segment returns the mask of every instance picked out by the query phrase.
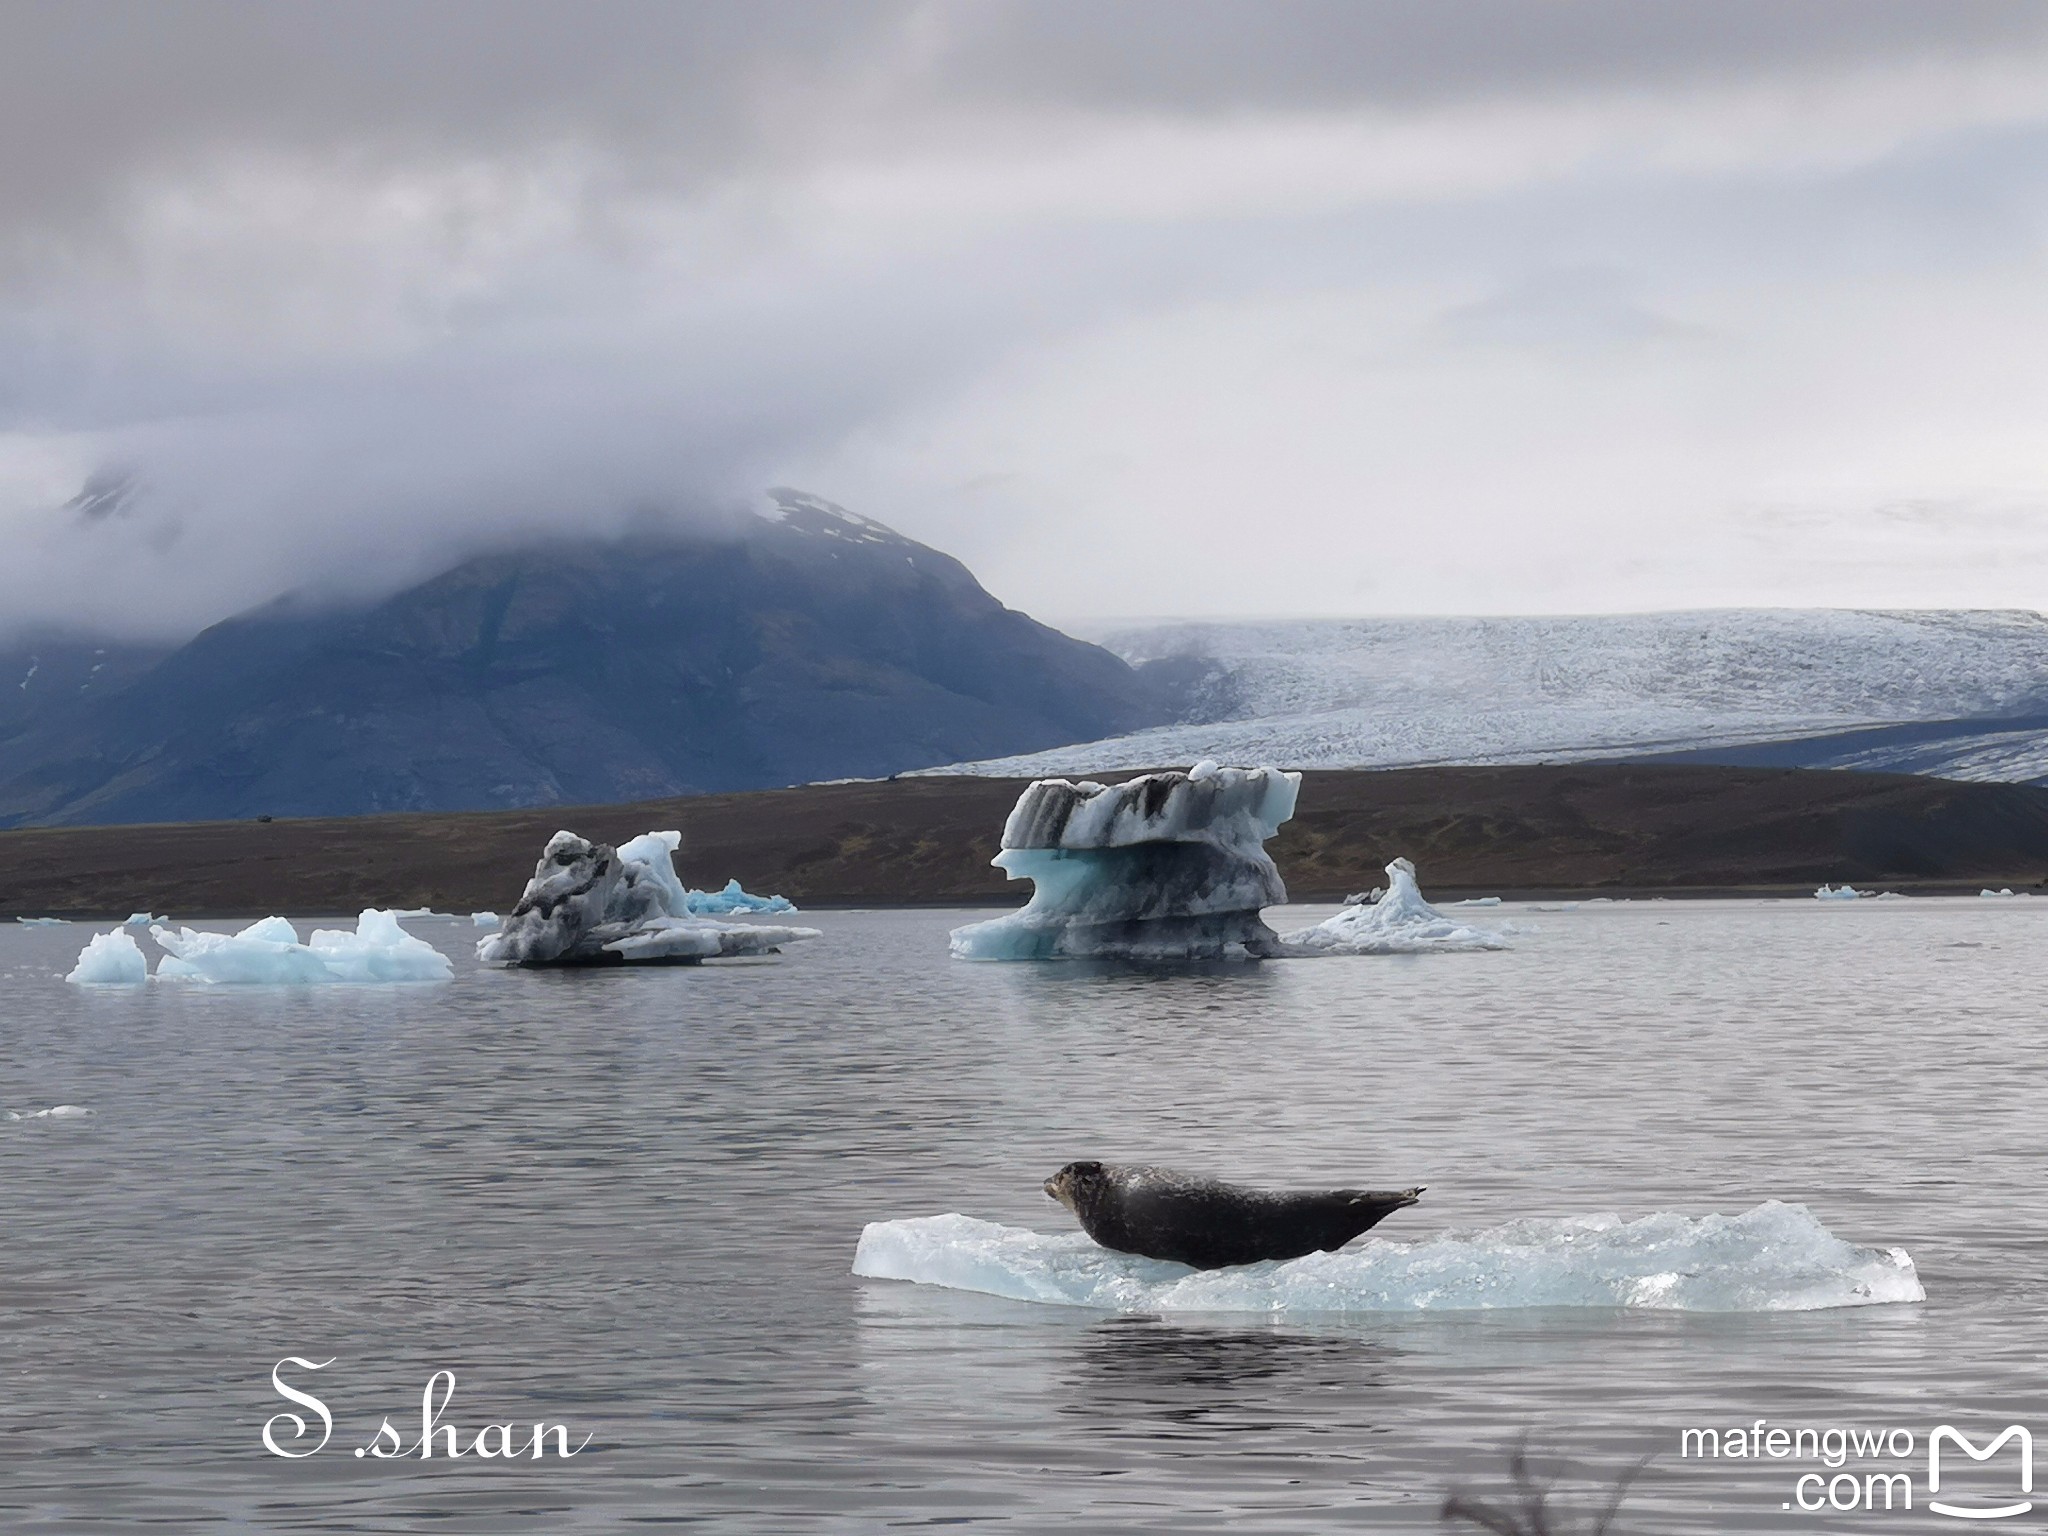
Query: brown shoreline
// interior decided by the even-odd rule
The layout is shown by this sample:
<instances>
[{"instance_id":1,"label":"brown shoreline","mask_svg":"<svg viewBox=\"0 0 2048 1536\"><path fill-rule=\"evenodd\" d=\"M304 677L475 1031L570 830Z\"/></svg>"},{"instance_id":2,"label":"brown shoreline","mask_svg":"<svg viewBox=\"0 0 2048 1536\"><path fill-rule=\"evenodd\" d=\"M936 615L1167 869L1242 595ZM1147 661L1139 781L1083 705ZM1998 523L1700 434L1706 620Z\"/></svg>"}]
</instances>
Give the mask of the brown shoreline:
<instances>
[{"instance_id":1,"label":"brown shoreline","mask_svg":"<svg viewBox=\"0 0 2048 1536\"><path fill-rule=\"evenodd\" d=\"M1382 865L1399 854L1414 859L1431 896L1498 895L1519 898L1805 894L1824 881L1921 893L2048 889L2048 789L1839 771L1601 764L1307 773L1296 817L1270 845L1296 902L1328 901L1383 882ZM190 917L351 912L365 906L503 909L514 903L548 835L562 827L612 842L658 826L683 831L679 869L690 884L714 888L735 875L749 891L782 892L806 907L1014 905L1027 893L987 863L1023 780L917 777L604 806L310 819L0 831L0 916L119 917L144 909Z\"/></svg>"}]
</instances>

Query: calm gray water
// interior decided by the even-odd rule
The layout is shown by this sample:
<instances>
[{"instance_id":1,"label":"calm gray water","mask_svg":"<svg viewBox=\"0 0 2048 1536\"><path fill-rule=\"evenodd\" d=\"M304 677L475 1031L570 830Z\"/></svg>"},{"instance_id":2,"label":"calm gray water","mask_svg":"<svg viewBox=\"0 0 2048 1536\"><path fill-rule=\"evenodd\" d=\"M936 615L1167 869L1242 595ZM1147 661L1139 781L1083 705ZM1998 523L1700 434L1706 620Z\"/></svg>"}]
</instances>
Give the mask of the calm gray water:
<instances>
[{"instance_id":1,"label":"calm gray water","mask_svg":"<svg viewBox=\"0 0 2048 1536\"><path fill-rule=\"evenodd\" d=\"M1918 900L1883 904L1653 903L1482 915L1538 925L1512 953L1272 963L1181 972L949 962L946 913L821 913L827 938L771 961L642 973L478 974L438 987L82 991L59 982L88 930L0 928L0 1112L88 1105L90 1118L0 1121L0 1529L562 1532L671 1527L784 1534L968 1523L1012 1532L1429 1529L1447 1487L1495 1488L1517 1435L1600 1476L1655 1454L1627 1508L1629 1531L1955 1529L1923 1508L1870 1515L1785 1511L1802 1464L1681 1459L1681 1428L1739 1423L1987 1431L2015 1421L2048 1435L2040 974L2048 901ZM1070 1219L1037 1191L1046 1173L1077 1156L1181 1163L1256 1182L1428 1183L1427 1202L1384 1230L1406 1238L1528 1214L1743 1211L1767 1196L1808 1203L1839 1236L1911 1251L1928 1303L1791 1315L1715 1316L1566 1310L1329 1318L1119 1318L849 1276L865 1221L955 1211L1058 1232ZM445 1423L564 1422L592 1442L574 1461L357 1460L384 1415L416 1441L422 1388L438 1369L458 1375ZM298 1461L265 1452L273 1364L288 1355L335 1363L286 1376L323 1398L337 1422L326 1450ZM2015 1481L1997 1462L1943 1484L1989 1498ZM427 919L412 930L465 957L475 930Z\"/></svg>"}]
</instances>

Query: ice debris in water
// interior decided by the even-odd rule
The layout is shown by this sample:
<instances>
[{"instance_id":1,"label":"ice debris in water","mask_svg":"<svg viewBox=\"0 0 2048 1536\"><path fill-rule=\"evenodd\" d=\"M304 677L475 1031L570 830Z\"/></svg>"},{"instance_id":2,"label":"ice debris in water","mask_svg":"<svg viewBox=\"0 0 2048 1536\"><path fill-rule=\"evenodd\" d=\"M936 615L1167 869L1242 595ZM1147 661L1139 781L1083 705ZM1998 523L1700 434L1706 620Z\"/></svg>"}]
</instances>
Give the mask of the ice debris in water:
<instances>
[{"instance_id":1,"label":"ice debris in water","mask_svg":"<svg viewBox=\"0 0 2048 1536\"><path fill-rule=\"evenodd\" d=\"M474 926L483 927L496 927L501 921L500 915L496 912L486 911L478 911L470 914L470 920Z\"/></svg>"},{"instance_id":2,"label":"ice debris in water","mask_svg":"<svg viewBox=\"0 0 2048 1536\"><path fill-rule=\"evenodd\" d=\"M452 963L426 942L405 932L392 912L372 909L361 912L356 930L317 930L302 944L289 920L273 915L230 935L183 928L174 933L160 926L151 928L152 939L168 953L157 966L157 978L232 984L308 985L340 983L437 982L452 978Z\"/></svg>"},{"instance_id":3,"label":"ice debris in water","mask_svg":"<svg viewBox=\"0 0 2048 1536\"><path fill-rule=\"evenodd\" d=\"M1144 775L1115 786L1048 778L1027 786L1006 822L995 863L1010 878L1034 881L1031 900L1016 913L953 930L951 952L964 959L1001 960L1108 957L1166 960L1265 957L1283 953L1277 937L1261 918L1261 908L1286 901L1284 884L1263 845L1293 813L1302 775L1271 768L1229 768L1205 760L1186 773L1171 771Z\"/></svg>"},{"instance_id":4,"label":"ice debris in water","mask_svg":"<svg viewBox=\"0 0 2048 1536\"><path fill-rule=\"evenodd\" d=\"M1925 1300L1914 1265L1904 1250L1861 1248L1835 1237L1802 1205L1769 1201L1741 1214L1692 1217L1664 1212L1625 1222L1615 1215L1518 1219L1494 1228L1411 1242L1372 1237L1336 1252L1210 1271L1113 1252L1078 1233L1051 1236L955 1214L870 1223L862 1233L852 1268L857 1276L910 1281L1019 1300L1129 1312L1392 1312L1548 1307L1636 1308L1712 1312L1796 1311Z\"/></svg>"},{"instance_id":5,"label":"ice debris in water","mask_svg":"<svg viewBox=\"0 0 2048 1536\"><path fill-rule=\"evenodd\" d=\"M1426 952L1499 950L1511 947L1505 934L1465 925L1430 906L1419 892L1414 865L1407 858L1397 858L1385 867L1389 883L1384 895L1374 904L1349 906L1321 924L1285 935L1285 943L1305 953L1355 955Z\"/></svg>"},{"instance_id":6,"label":"ice debris in water","mask_svg":"<svg viewBox=\"0 0 2048 1536\"><path fill-rule=\"evenodd\" d=\"M1837 888L1824 883L1814 891L1813 896L1815 900L1828 900L1851 901L1863 898L1870 894L1845 883Z\"/></svg>"},{"instance_id":7,"label":"ice debris in water","mask_svg":"<svg viewBox=\"0 0 2048 1536\"><path fill-rule=\"evenodd\" d=\"M91 936L73 968L64 979L75 984L98 986L143 985L148 979L147 959L125 926L106 933Z\"/></svg>"},{"instance_id":8,"label":"ice debris in water","mask_svg":"<svg viewBox=\"0 0 2048 1536\"><path fill-rule=\"evenodd\" d=\"M94 1112L86 1106L62 1104L25 1115L10 1110L0 1117L10 1121L50 1119L73 1119L91 1116Z\"/></svg>"},{"instance_id":9,"label":"ice debris in water","mask_svg":"<svg viewBox=\"0 0 2048 1536\"><path fill-rule=\"evenodd\" d=\"M19 916L14 919L18 925L35 927L68 925L70 920L56 917L42 916Z\"/></svg>"},{"instance_id":10,"label":"ice debris in water","mask_svg":"<svg viewBox=\"0 0 2048 1536\"><path fill-rule=\"evenodd\" d=\"M701 915L740 913L784 913L798 910L788 898L778 894L765 896L755 895L744 890L737 878L731 878L721 890L713 892L690 889L684 893L689 913Z\"/></svg>"},{"instance_id":11,"label":"ice debris in water","mask_svg":"<svg viewBox=\"0 0 2048 1536\"><path fill-rule=\"evenodd\" d=\"M1979 898L2009 898L2014 897L2015 893L2010 887L1993 890L1989 888L1980 889Z\"/></svg>"},{"instance_id":12,"label":"ice debris in water","mask_svg":"<svg viewBox=\"0 0 2048 1536\"><path fill-rule=\"evenodd\" d=\"M681 834L672 830L646 833L614 848L561 831L550 840L516 908L478 946L479 959L493 965L576 965L633 962L693 963L702 959L776 952L784 944L822 936L814 928L721 922L691 914L690 895L672 867Z\"/></svg>"},{"instance_id":13,"label":"ice debris in water","mask_svg":"<svg viewBox=\"0 0 2048 1536\"><path fill-rule=\"evenodd\" d=\"M135 927L145 927L168 921L167 917L153 915L146 911L131 914L124 922L124 926Z\"/></svg>"}]
</instances>

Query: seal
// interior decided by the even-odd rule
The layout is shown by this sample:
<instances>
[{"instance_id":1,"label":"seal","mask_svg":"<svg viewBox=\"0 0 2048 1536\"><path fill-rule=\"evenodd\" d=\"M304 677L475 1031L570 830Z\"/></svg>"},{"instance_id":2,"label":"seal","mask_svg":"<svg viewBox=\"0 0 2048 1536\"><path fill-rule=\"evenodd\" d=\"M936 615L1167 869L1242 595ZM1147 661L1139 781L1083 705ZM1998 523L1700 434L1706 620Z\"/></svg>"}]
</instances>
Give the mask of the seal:
<instances>
[{"instance_id":1,"label":"seal","mask_svg":"<svg viewBox=\"0 0 2048 1536\"><path fill-rule=\"evenodd\" d=\"M1104 1248L1204 1269L1301 1257L1312 1252L1337 1250L1397 1210L1417 1204L1424 1186L1394 1192L1347 1189L1272 1192L1219 1182L1161 1167L1078 1161L1065 1166L1043 1184L1046 1194L1072 1210L1089 1237Z\"/></svg>"}]
</instances>

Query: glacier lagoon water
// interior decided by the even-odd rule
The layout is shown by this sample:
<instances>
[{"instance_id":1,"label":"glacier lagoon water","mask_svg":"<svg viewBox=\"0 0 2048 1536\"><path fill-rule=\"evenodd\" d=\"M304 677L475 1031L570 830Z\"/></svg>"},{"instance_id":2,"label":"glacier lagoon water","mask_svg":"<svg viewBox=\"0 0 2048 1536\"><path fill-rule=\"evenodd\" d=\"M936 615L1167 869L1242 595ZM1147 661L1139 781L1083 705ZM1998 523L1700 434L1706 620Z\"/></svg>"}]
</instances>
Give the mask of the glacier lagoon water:
<instances>
[{"instance_id":1,"label":"glacier lagoon water","mask_svg":"<svg viewBox=\"0 0 2048 1536\"><path fill-rule=\"evenodd\" d=\"M1805 1463L1681 1459L1681 1429L1734 1424L2048 1430L2040 1404L2048 1323L2037 1040L2048 901L1794 901L1501 909L1523 932L1509 952L1180 967L961 965L945 955L959 912L818 914L826 939L780 958L676 972L499 973L472 967L466 918L412 922L459 966L448 987L83 989L64 985L80 929L0 926L0 1528L606 1532L644 1523L746 1533L841 1532L960 1522L1013 1532L1429 1530L1447 1486L1492 1490L1517 1435L1599 1471L1652 1454L1624 1528L1692 1533L1858 1526L1783 1508ZM1269 1181L1427 1182L1427 1201L1383 1230L1409 1240L1527 1215L1743 1212L1769 1196L1803 1203L1839 1237L1911 1252L1927 1302L1784 1314L1567 1309L1336 1316L1118 1315L851 1276L865 1222L954 1212L1055 1234L1072 1228L1037 1186L1060 1163L1084 1155L1158 1160ZM564 1421L595 1439L573 1462L357 1461L382 1416L416 1427L422 1386L439 1369L457 1372L454 1423ZM335 1362L309 1384L337 1420L328 1449L300 1462L264 1452L272 1366L287 1354ZM1947 1525L1920 1508L1862 1522L1906 1531Z\"/></svg>"}]
</instances>

